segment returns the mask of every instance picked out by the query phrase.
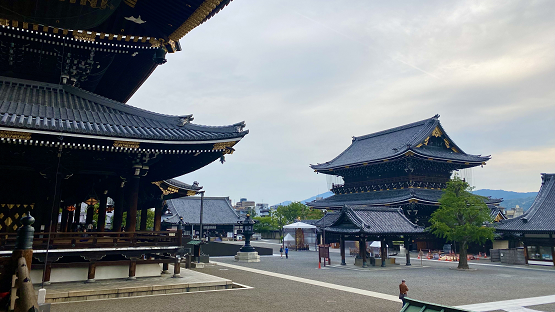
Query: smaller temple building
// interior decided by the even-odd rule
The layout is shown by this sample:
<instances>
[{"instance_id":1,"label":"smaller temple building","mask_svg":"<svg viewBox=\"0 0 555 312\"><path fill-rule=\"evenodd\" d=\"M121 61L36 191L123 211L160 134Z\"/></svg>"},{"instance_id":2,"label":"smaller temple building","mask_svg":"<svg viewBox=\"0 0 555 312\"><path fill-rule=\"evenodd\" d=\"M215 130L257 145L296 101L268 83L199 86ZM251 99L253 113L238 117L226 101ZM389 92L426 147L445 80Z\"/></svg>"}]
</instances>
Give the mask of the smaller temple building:
<instances>
[{"instance_id":1,"label":"smaller temple building","mask_svg":"<svg viewBox=\"0 0 555 312\"><path fill-rule=\"evenodd\" d=\"M542 184L539 192L531 207L521 216L515 218L503 220L495 224L496 231L507 235L513 237L513 239L521 241L524 245L526 262L527 264L531 261L537 261L552 262L555 266L555 174L550 174L542 173Z\"/></svg>"},{"instance_id":2,"label":"smaller temple building","mask_svg":"<svg viewBox=\"0 0 555 312\"><path fill-rule=\"evenodd\" d=\"M336 234L339 238L341 251L342 265L345 265L345 241L359 241L359 246L366 246L366 241L381 241L381 260L377 259L371 259L370 264L374 265L378 263L382 266L386 266L387 253L384 248L387 244L391 245L393 240L404 240L407 247L410 243L411 239L424 233L424 228L418 226L410 221L403 213L401 208L357 206L344 206L339 214L334 214L329 217L330 224L324 228L326 232L326 238L334 236L328 236L328 234ZM359 248L359 255L358 259L362 259L362 267L367 266L367 254L363 248ZM410 259L407 252L407 265L410 265Z\"/></svg>"},{"instance_id":3,"label":"smaller temple building","mask_svg":"<svg viewBox=\"0 0 555 312\"><path fill-rule=\"evenodd\" d=\"M229 197L184 197L168 200L166 202L167 209L162 217L162 228L168 229L177 226L182 221L185 225L183 231L184 235L191 235L199 237L210 237L223 239L233 239L240 227L238 221L242 220L235 210L232 206ZM200 232L200 226L202 222L202 236ZM203 207L201 211L201 199Z\"/></svg>"}]
</instances>

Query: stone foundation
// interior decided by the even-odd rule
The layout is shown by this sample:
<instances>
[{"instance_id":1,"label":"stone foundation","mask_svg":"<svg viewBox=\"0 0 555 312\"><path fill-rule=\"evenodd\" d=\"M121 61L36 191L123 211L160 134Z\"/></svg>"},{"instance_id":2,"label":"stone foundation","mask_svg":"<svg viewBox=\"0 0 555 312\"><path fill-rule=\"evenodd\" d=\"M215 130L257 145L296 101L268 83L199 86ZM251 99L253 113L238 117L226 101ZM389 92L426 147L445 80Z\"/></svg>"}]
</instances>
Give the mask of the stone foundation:
<instances>
[{"instance_id":1,"label":"stone foundation","mask_svg":"<svg viewBox=\"0 0 555 312\"><path fill-rule=\"evenodd\" d=\"M260 262L260 257L258 254L258 252L238 252L235 256L235 261L242 262Z\"/></svg>"}]
</instances>

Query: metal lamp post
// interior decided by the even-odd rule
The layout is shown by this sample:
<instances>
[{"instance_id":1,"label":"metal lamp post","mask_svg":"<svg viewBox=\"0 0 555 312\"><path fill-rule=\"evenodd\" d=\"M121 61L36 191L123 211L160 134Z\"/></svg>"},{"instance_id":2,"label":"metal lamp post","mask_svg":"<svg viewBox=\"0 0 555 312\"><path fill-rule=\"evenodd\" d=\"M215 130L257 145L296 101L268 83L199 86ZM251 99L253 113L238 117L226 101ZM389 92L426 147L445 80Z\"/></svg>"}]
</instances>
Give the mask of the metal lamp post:
<instances>
[{"instance_id":1,"label":"metal lamp post","mask_svg":"<svg viewBox=\"0 0 555 312\"><path fill-rule=\"evenodd\" d=\"M243 229L243 234L245 237L245 244L240 250L240 252L253 252L255 251L254 247L252 247L250 243L252 235L254 234L254 227L255 221L251 219L250 214L247 214L245 220L243 221L238 221L238 224L242 225Z\"/></svg>"}]
</instances>

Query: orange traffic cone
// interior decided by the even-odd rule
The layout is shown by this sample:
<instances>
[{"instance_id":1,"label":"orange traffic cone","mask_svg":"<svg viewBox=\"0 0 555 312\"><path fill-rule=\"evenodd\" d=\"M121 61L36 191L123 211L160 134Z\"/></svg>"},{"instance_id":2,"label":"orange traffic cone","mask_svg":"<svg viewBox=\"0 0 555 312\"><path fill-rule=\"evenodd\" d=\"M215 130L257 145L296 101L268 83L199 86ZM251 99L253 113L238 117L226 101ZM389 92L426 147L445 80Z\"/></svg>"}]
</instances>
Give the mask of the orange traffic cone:
<instances>
[{"instance_id":1,"label":"orange traffic cone","mask_svg":"<svg viewBox=\"0 0 555 312\"><path fill-rule=\"evenodd\" d=\"M321 269L321 263L319 261L318 265L318 269Z\"/></svg>"}]
</instances>

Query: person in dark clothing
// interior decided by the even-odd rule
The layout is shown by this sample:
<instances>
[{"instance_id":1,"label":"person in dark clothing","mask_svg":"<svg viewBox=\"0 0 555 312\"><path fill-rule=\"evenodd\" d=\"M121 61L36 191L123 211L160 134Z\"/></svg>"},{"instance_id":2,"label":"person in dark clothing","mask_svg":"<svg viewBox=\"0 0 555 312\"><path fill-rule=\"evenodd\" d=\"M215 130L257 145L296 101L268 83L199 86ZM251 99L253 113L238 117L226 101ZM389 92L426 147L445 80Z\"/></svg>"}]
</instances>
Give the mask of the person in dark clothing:
<instances>
[{"instance_id":1,"label":"person in dark clothing","mask_svg":"<svg viewBox=\"0 0 555 312\"><path fill-rule=\"evenodd\" d=\"M289 250L288 247L285 247L285 254L287 260L288 258L288 254Z\"/></svg>"},{"instance_id":2,"label":"person in dark clothing","mask_svg":"<svg viewBox=\"0 0 555 312\"><path fill-rule=\"evenodd\" d=\"M281 245L280 250L280 258L283 258L283 248Z\"/></svg>"},{"instance_id":3,"label":"person in dark clothing","mask_svg":"<svg viewBox=\"0 0 555 312\"><path fill-rule=\"evenodd\" d=\"M401 284L399 286L400 293L399 297L402 301L403 307L405 304L405 297L406 297L409 290L408 286L406 285L406 281L403 279Z\"/></svg>"}]
</instances>

